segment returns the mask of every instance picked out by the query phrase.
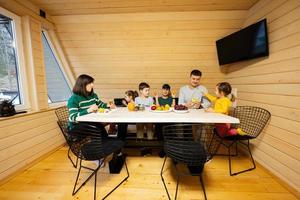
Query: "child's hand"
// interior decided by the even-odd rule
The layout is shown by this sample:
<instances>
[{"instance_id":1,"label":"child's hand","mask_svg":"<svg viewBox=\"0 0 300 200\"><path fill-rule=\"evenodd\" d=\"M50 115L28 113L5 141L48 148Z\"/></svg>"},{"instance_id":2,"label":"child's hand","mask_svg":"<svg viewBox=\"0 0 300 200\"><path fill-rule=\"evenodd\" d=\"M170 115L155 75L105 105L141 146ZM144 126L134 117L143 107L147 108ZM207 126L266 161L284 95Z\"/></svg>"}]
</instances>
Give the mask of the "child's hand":
<instances>
[{"instance_id":1,"label":"child's hand","mask_svg":"<svg viewBox=\"0 0 300 200\"><path fill-rule=\"evenodd\" d=\"M127 106L127 101L123 99L122 102L123 105Z\"/></svg>"},{"instance_id":2,"label":"child's hand","mask_svg":"<svg viewBox=\"0 0 300 200\"><path fill-rule=\"evenodd\" d=\"M154 91L154 97L157 98L158 98L158 92L156 91Z\"/></svg>"},{"instance_id":3,"label":"child's hand","mask_svg":"<svg viewBox=\"0 0 300 200\"><path fill-rule=\"evenodd\" d=\"M98 110L98 106L95 104L94 104L90 106L87 111L89 112L87 113L97 112Z\"/></svg>"},{"instance_id":4,"label":"child's hand","mask_svg":"<svg viewBox=\"0 0 300 200\"><path fill-rule=\"evenodd\" d=\"M205 112L214 112L214 109L210 107L206 109L205 108Z\"/></svg>"},{"instance_id":5,"label":"child's hand","mask_svg":"<svg viewBox=\"0 0 300 200\"><path fill-rule=\"evenodd\" d=\"M176 91L173 91L171 92L172 98L175 98L176 94Z\"/></svg>"}]
</instances>

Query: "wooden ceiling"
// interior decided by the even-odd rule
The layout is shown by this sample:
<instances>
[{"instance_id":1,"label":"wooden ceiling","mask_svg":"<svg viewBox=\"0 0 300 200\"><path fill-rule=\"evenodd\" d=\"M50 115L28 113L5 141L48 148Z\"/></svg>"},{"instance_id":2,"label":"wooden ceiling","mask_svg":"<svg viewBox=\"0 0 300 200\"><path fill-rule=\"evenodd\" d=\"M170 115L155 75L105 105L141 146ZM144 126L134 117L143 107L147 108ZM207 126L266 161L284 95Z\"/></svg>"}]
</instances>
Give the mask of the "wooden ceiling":
<instances>
[{"instance_id":1,"label":"wooden ceiling","mask_svg":"<svg viewBox=\"0 0 300 200\"><path fill-rule=\"evenodd\" d=\"M259 0L29 0L36 5L45 10L52 16L61 15L95 14L118 13L125 13L148 12L168 12L195 11L230 10L247 10Z\"/></svg>"}]
</instances>

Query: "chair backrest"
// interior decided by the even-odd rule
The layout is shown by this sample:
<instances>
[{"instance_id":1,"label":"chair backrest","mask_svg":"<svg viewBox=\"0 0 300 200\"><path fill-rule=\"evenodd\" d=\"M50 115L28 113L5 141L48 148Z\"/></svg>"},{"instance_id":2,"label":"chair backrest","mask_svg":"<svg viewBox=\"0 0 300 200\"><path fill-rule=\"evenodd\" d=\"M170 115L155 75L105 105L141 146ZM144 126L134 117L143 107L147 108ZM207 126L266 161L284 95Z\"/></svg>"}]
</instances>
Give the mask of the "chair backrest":
<instances>
[{"instance_id":1,"label":"chair backrest","mask_svg":"<svg viewBox=\"0 0 300 200\"><path fill-rule=\"evenodd\" d=\"M70 147L73 153L79 158L85 160L98 160L104 157L105 155L103 150L102 140L102 136L100 135L104 134L104 129L100 129L99 127L89 124L85 123L77 123L72 130L67 131L72 138L72 143Z\"/></svg>"},{"instance_id":2,"label":"chair backrest","mask_svg":"<svg viewBox=\"0 0 300 200\"><path fill-rule=\"evenodd\" d=\"M172 99L175 99L175 105L178 105L179 98L178 97L176 97Z\"/></svg>"},{"instance_id":3,"label":"chair backrest","mask_svg":"<svg viewBox=\"0 0 300 200\"><path fill-rule=\"evenodd\" d=\"M62 106L64 107L60 107L55 110L55 113L58 119L58 121L57 122L68 144L70 139L69 137L68 130L68 120L69 114L67 106Z\"/></svg>"},{"instance_id":4,"label":"chair backrest","mask_svg":"<svg viewBox=\"0 0 300 200\"><path fill-rule=\"evenodd\" d=\"M55 109L56 115L58 119L58 124L67 142L70 147L72 152L79 158L86 160L98 160L106 156L103 150L102 139L102 134L106 134L104 127L102 130L100 127L85 123L80 123L76 124L72 130L68 130L68 113L69 115L68 108L65 106Z\"/></svg>"},{"instance_id":5,"label":"chair backrest","mask_svg":"<svg viewBox=\"0 0 300 200\"><path fill-rule=\"evenodd\" d=\"M208 131L206 126L189 124L176 124L174 125L168 125L163 128L164 146L165 151L167 156L178 162L181 162L190 166L198 166L202 165L214 156L220 144L220 140L213 136L212 130ZM193 128L195 131L195 126L201 130L197 130L198 135L197 142L193 136Z\"/></svg>"},{"instance_id":6,"label":"chair backrest","mask_svg":"<svg viewBox=\"0 0 300 200\"><path fill-rule=\"evenodd\" d=\"M270 112L265 109L259 107L249 106L237 106L233 111L233 116L239 119L241 123L236 125L241 128L247 135L252 137L254 138L258 136L262 131L267 124L271 116Z\"/></svg>"}]
</instances>

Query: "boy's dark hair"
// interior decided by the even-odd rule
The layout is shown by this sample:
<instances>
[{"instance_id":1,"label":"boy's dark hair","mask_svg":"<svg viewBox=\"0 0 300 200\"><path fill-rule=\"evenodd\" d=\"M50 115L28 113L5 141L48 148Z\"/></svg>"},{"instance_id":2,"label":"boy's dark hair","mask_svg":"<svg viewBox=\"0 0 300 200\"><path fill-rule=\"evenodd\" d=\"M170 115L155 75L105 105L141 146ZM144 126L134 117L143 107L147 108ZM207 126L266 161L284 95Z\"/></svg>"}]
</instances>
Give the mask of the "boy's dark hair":
<instances>
[{"instance_id":1,"label":"boy's dark hair","mask_svg":"<svg viewBox=\"0 0 300 200\"><path fill-rule=\"evenodd\" d=\"M90 92L89 93L86 89L86 85L87 85L94 82L94 78L88 75L85 74L81 74L83 75L80 75L77 79L75 84L73 88L73 93L81 96L87 97L93 93L93 88L92 91Z\"/></svg>"},{"instance_id":2,"label":"boy's dark hair","mask_svg":"<svg viewBox=\"0 0 300 200\"><path fill-rule=\"evenodd\" d=\"M201 77L202 76L202 72L199 70L198 70L195 69L191 71L190 76L194 75L195 76L200 76Z\"/></svg>"},{"instance_id":3,"label":"boy's dark hair","mask_svg":"<svg viewBox=\"0 0 300 200\"><path fill-rule=\"evenodd\" d=\"M130 97L132 97L133 100L135 100L135 98L139 96L138 92L137 91L129 90L125 92L126 95Z\"/></svg>"},{"instance_id":4,"label":"boy's dark hair","mask_svg":"<svg viewBox=\"0 0 300 200\"><path fill-rule=\"evenodd\" d=\"M146 88L150 88L150 86L145 82L141 82L139 85L139 89L140 91Z\"/></svg>"},{"instance_id":5,"label":"boy's dark hair","mask_svg":"<svg viewBox=\"0 0 300 200\"><path fill-rule=\"evenodd\" d=\"M231 85L227 82L221 82L217 84L217 86L219 91L220 92L218 93L223 92L225 96L229 96L227 95L231 94L232 89ZM235 98L232 94L231 101L234 101L235 99Z\"/></svg>"},{"instance_id":6,"label":"boy's dark hair","mask_svg":"<svg viewBox=\"0 0 300 200\"><path fill-rule=\"evenodd\" d=\"M169 90L171 90L171 88L169 84L164 84L162 87L162 89Z\"/></svg>"}]
</instances>

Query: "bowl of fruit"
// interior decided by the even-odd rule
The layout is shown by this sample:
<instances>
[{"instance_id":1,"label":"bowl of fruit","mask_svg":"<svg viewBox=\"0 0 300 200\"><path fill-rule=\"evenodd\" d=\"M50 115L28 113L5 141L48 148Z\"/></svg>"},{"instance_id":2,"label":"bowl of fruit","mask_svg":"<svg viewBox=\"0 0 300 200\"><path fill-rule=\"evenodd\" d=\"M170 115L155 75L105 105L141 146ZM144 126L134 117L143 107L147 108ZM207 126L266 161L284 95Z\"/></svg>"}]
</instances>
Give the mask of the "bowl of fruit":
<instances>
[{"instance_id":1,"label":"bowl of fruit","mask_svg":"<svg viewBox=\"0 0 300 200\"><path fill-rule=\"evenodd\" d=\"M171 112L172 110L171 108L168 104L164 106L159 106L155 105L151 106L151 107L150 111L153 112L160 113L164 113Z\"/></svg>"},{"instance_id":2,"label":"bowl of fruit","mask_svg":"<svg viewBox=\"0 0 300 200\"><path fill-rule=\"evenodd\" d=\"M185 113L189 112L188 107L185 106L185 105L179 104L181 105L175 105L174 108L174 112L179 113Z\"/></svg>"}]
</instances>

